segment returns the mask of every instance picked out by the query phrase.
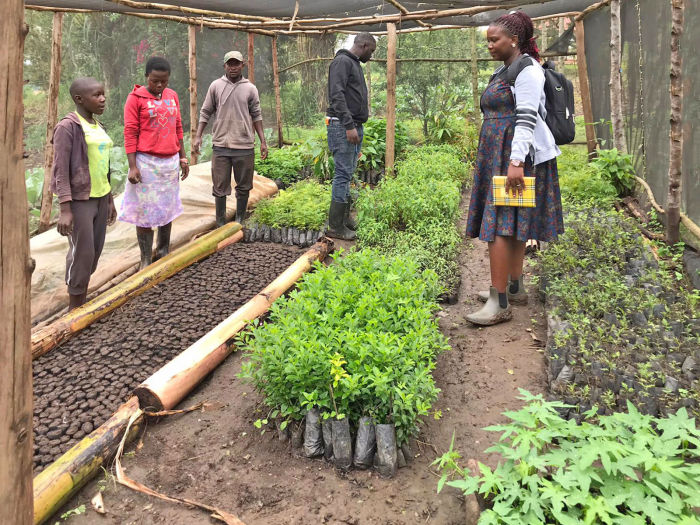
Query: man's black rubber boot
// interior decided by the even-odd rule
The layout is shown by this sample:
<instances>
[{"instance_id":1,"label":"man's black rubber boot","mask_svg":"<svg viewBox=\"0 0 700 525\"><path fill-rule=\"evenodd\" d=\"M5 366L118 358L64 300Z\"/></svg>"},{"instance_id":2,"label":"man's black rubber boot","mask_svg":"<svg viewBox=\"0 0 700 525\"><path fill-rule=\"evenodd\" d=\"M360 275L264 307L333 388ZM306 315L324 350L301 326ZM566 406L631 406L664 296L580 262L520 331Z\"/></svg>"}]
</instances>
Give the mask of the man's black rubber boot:
<instances>
[{"instance_id":1,"label":"man's black rubber boot","mask_svg":"<svg viewBox=\"0 0 700 525\"><path fill-rule=\"evenodd\" d=\"M241 198L237 198L236 217L235 221L242 225L244 220L245 220L248 200L248 196Z\"/></svg>"},{"instance_id":2,"label":"man's black rubber boot","mask_svg":"<svg viewBox=\"0 0 700 525\"><path fill-rule=\"evenodd\" d=\"M156 251L153 260L155 261L169 254L170 250L170 240L171 234L172 222L158 228L157 242Z\"/></svg>"},{"instance_id":3,"label":"man's black rubber boot","mask_svg":"<svg viewBox=\"0 0 700 525\"><path fill-rule=\"evenodd\" d=\"M348 229L352 231L356 231L357 229L357 223L350 215L351 203L349 202L346 207L345 211L344 224L347 228Z\"/></svg>"},{"instance_id":4,"label":"man's black rubber boot","mask_svg":"<svg viewBox=\"0 0 700 525\"><path fill-rule=\"evenodd\" d=\"M216 226L219 227L224 226L226 222L226 196L220 196L222 197L215 196L216 214Z\"/></svg>"},{"instance_id":5,"label":"man's black rubber boot","mask_svg":"<svg viewBox=\"0 0 700 525\"><path fill-rule=\"evenodd\" d=\"M350 204L341 202L332 201L330 205L329 216L329 227L326 233L329 237L331 237L343 240L354 240L356 236L355 232L347 228L345 224L346 211L349 210Z\"/></svg>"},{"instance_id":6,"label":"man's black rubber boot","mask_svg":"<svg viewBox=\"0 0 700 525\"><path fill-rule=\"evenodd\" d=\"M154 233L152 229L144 230L137 228L137 238L141 256L139 270L142 270L152 263L152 249Z\"/></svg>"}]
</instances>

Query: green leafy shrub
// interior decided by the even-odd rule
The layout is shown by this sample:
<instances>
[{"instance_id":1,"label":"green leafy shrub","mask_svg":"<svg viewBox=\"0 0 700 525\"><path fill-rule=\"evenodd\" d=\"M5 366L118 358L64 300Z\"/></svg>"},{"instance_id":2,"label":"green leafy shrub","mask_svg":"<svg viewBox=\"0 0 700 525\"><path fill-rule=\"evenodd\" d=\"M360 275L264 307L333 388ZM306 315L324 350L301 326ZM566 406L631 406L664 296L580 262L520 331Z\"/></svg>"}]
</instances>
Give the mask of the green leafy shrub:
<instances>
[{"instance_id":1,"label":"green leafy shrub","mask_svg":"<svg viewBox=\"0 0 700 525\"><path fill-rule=\"evenodd\" d=\"M358 162L358 171L365 171L381 169L384 165L386 150L386 119L370 118L364 125L364 136L362 146L362 156ZM408 133L406 127L401 122L397 122L395 126L395 156L398 158L408 143Z\"/></svg>"},{"instance_id":2,"label":"green leafy shrub","mask_svg":"<svg viewBox=\"0 0 700 525\"><path fill-rule=\"evenodd\" d=\"M563 202L586 203L603 207L611 205L617 198L618 192L611 182L603 175L596 165L587 162L587 148L583 147L570 146L562 148L562 154L557 159L559 181Z\"/></svg>"},{"instance_id":3,"label":"green leafy shrub","mask_svg":"<svg viewBox=\"0 0 700 525\"><path fill-rule=\"evenodd\" d=\"M603 149L598 150L597 158L591 162L594 167L597 168L602 177L613 185L620 197L631 195L634 189L635 183L633 161L631 155L619 152L616 148L607 150Z\"/></svg>"},{"instance_id":4,"label":"green leafy shrub","mask_svg":"<svg viewBox=\"0 0 700 525\"><path fill-rule=\"evenodd\" d=\"M253 223L267 225L274 228L287 227L293 227L308 230L320 230L326 220L331 197L330 192L330 187L311 180L298 182L286 190L282 190L274 198L264 199L257 204L250 220Z\"/></svg>"},{"instance_id":5,"label":"green leafy shrub","mask_svg":"<svg viewBox=\"0 0 700 525\"><path fill-rule=\"evenodd\" d=\"M310 166L314 177L321 181L328 181L332 179L334 172L334 162L333 157L328 147L326 130L313 132L308 139L298 146L300 154L304 160L304 164Z\"/></svg>"},{"instance_id":6,"label":"green leafy shrub","mask_svg":"<svg viewBox=\"0 0 700 525\"><path fill-rule=\"evenodd\" d=\"M489 503L489 508L481 514L478 525L515 524L556 524L567 525L590 524L620 524L689 525L699 523L693 508L700 506L700 432L684 408L665 420L643 415L630 403L627 412L593 419L594 411L588 412L582 425L562 419L557 411L566 406L558 402L545 402L541 395L535 396L521 390L522 398L529 404L517 412L506 412L509 423L485 429L502 433L499 442L485 451L498 454L504 459L494 470L481 463L475 477L457 463L461 456L452 448L435 462L444 472L437 489L442 490L445 483L467 494L480 493ZM459 479L447 481L455 473Z\"/></svg>"},{"instance_id":7,"label":"green leafy shrub","mask_svg":"<svg viewBox=\"0 0 700 525\"><path fill-rule=\"evenodd\" d=\"M285 420L300 420L310 407L319 407L324 418L346 416L353 422L365 415L373 417L377 423L395 423L398 443L404 443L417 429L419 417L427 414L438 393L432 377L435 355L449 347L434 318L438 290L437 277L433 271L419 272L415 263L409 260L385 257L372 249L350 253L329 267L315 263L315 272L305 275L297 290L273 303L267 324L256 324L245 338L246 359L240 374L265 395L265 403Z\"/></svg>"},{"instance_id":8,"label":"green leafy shrub","mask_svg":"<svg viewBox=\"0 0 700 525\"><path fill-rule=\"evenodd\" d=\"M256 159L255 168L258 174L269 178L273 180L280 180L287 185L294 183L302 178L302 170L304 167L304 160L297 147L286 147L279 149L270 149L266 160Z\"/></svg>"}]
</instances>

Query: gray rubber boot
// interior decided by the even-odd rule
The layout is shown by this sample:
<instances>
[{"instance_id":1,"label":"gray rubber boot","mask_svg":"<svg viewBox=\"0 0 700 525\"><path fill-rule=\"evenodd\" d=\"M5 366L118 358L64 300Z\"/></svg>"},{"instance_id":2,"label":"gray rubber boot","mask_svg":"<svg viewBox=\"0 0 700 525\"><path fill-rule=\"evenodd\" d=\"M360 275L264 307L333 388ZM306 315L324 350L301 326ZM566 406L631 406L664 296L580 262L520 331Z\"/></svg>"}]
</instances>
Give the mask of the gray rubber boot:
<instances>
[{"instance_id":1,"label":"gray rubber boot","mask_svg":"<svg viewBox=\"0 0 700 525\"><path fill-rule=\"evenodd\" d=\"M237 198L236 218L235 219L238 223L242 225L245 219L247 208L248 198L247 196L243 198Z\"/></svg>"},{"instance_id":2,"label":"gray rubber boot","mask_svg":"<svg viewBox=\"0 0 700 525\"><path fill-rule=\"evenodd\" d=\"M506 308L502 308L499 303L498 290L492 286L489 292L489 297L484 306L479 311L466 315L465 319L475 325L484 326L489 326L508 321L512 319L512 308L510 302Z\"/></svg>"},{"instance_id":3,"label":"gray rubber boot","mask_svg":"<svg viewBox=\"0 0 700 525\"><path fill-rule=\"evenodd\" d=\"M528 296L524 287L523 278L522 274L519 279L519 291L515 294L510 293L510 285L513 281L509 280L508 287L507 286L509 304L518 305L528 305ZM488 299L490 295L490 291L479 291L478 294L478 300L485 303Z\"/></svg>"},{"instance_id":4,"label":"gray rubber boot","mask_svg":"<svg viewBox=\"0 0 700 525\"><path fill-rule=\"evenodd\" d=\"M170 251L170 240L171 234L172 222L158 228L157 243L155 255L153 257L154 261L166 256Z\"/></svg>"},{"instance_id":5,"label":"gray rubber boot","mask_svg":"<svg viewBox=\"0 0 700 525\"><path fill-rule=\"evenodd\" d=\"M141 256L139 270L142 270L152 263L152 251L154 232L150 229L145 231L145 232L137 228L137 238Z\"/></svg>"},{"instance_id":6,"label":"gray rubber boot","mask_svg":"<svg viewBox=\"0 0 700 525\"><path fill-rule=\"evenodd\" d=\"M219 197L215 196L216 216L216 228L226 225L226 196Z\"/></svg>"},{"instance_id":7,"label":"gray rubber boot","mask_svg":"<svg viewBox=\"0 0 700 525\"><path fill-rule=\"evenodd\" d=\"M343 240L354 240L356 236L355 232L347 228L345 225L346 208L349 208L350 204L340 202L332 201L330 205L329 214L329 226L326 232L327 236Z\"/></svg>"}]
</instances>

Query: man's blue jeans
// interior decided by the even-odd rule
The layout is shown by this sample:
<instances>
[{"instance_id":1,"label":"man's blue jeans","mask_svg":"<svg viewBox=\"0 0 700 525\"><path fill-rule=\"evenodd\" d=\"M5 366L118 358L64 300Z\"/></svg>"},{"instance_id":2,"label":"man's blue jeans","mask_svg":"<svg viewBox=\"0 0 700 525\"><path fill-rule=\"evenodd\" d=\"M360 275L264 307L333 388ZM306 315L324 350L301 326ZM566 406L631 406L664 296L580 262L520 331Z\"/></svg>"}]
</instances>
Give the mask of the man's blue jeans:
<instances>
[{"instance_id":1,"label":"man's blue jeans","mask_svg":"<svg viewBox=\"0 0 700 525\"><path fill-rule=\"evenodd\" d=\"M341 202L345 203L349 201L350 193L350 185L354 172L356 168L363 138L363 126L357 123L357 131L360 138L360 143L356 145L350 143L347 139L345 127L341 124L339 120L331 120L327 127L328 147L334 158L335 170L332 185L332 200L336 202Z\"/></svg>"}]
</instances>

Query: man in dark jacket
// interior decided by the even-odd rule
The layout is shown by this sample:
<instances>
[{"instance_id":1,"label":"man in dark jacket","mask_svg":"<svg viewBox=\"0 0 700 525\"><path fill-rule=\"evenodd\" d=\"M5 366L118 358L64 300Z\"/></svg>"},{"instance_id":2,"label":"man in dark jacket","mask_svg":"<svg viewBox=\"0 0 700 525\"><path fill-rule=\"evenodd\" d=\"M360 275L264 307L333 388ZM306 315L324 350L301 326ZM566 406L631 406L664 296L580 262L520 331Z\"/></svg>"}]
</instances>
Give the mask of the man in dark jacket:
<instances>
[{"instance_id":1,"label":"man in dark jacket","mask_svg":"<svg viewBox=\"0 0 700 525\"><path fill-rule=\"evenodd\" d=\"M332 184L332 200L330 206L328 236L351 241L355 238L354 225L349 219L350 204L349 199L351 179L356 168L363 137L363 124L368 120L368 94L363 71L360 64L369 61L376 48L376 41L370 33L358 33L350 50L340 49L329 67L328 91L329 105L326 119L329 148L334 157L335 171Z\"/></svg>"}]
</instances>

